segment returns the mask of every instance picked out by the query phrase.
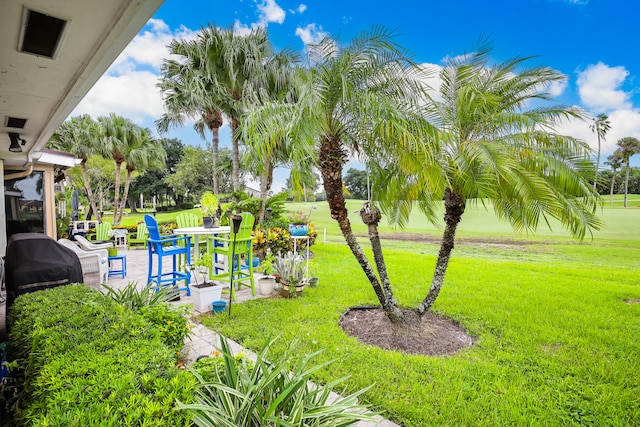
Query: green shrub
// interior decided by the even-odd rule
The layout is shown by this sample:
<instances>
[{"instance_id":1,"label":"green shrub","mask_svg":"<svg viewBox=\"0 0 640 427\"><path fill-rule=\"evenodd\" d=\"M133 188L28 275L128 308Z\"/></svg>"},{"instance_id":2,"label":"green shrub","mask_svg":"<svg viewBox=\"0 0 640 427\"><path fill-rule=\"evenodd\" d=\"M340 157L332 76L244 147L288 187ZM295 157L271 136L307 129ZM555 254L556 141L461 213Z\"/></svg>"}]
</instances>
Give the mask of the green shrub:
<instances>
[{"instance_id":1,"label":"green shrub","mask_svg":"<svg viewBox=\"0 0 640 427\"><path fill-rule=\"evenodd\" d=\"M371 420L373 417L366 407L357 403L357 398L365 389L345 397L338 397L335 401L330 401L330 392L343 381L338 380L323 386L310 384L312 374L331 362L313 366L309 363L316 354L309 355L295 363L292 350L295 344L284 355L276 356L270 352L271 341L262 348L255 363L249 363L243 358L238 358L233 356L225 339L221 339L222 363L214 357L212 361L202 360L205 364L204 375L194 372L202 383L197 392L196 404L182 404L178 406L192 414L194 422L199 426L290 426L294 427L311 426L350 426L361 420Z\"/></svg>"},{"instance_id":2,"label":"green shrub","mask_svg":"<svg viewBox=\"0 0 640 427\"><path fill-rule=\"evenodd\" d=\"M165 314L154 312L145 316L132 311L84 285L71 285L24 295L16 300L9 313L11 359L18 363L17 376L22 382L24 391L15 416L18 425L44 426L91 425L111 426L132 425L191 425L184 412L173 410L176 400L191 401L195 381L190 373L176 369L176 354L163 341L170 333L160 330L144 317L164 318Z\"/></svg>"}]
</instances>

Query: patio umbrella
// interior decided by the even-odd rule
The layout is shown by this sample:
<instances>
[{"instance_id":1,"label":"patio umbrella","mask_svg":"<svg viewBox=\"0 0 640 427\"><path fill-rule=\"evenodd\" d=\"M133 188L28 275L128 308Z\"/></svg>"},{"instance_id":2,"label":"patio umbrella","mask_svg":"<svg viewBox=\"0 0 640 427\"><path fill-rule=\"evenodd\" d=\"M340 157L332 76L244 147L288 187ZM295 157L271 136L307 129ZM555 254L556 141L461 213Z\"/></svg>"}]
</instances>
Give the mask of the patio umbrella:
<instances>
[{"instance_id":1,"label":"patio umbrella","mask_svg":"<svg viewBox=\"0 0 640 427\"><path fill-rule=\"evenodd\" d=\"M78 195L78 191L74 190L72 194L72 221L78 221L79 219L79 215L78 210L79 206Z\"/></svg>"}]
</instances>

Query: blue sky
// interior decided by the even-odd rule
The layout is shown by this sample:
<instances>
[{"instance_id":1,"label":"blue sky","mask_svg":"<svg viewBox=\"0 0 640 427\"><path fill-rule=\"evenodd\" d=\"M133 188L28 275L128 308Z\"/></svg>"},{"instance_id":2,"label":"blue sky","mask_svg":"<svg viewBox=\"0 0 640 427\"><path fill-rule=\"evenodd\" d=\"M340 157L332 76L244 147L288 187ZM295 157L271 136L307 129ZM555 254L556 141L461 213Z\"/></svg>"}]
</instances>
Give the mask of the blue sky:
<instances>
[{"instance_id":1,"label":"blue sky","mask_svg":"<svg viewBox=\"0 0 640 427\"><path fill-rule=\"evenodd\" d=\"M592 115L609 114L612 127L603 146L603 159L614 151L616 140L628 136L640 137L640 94L637 89L640 72L640 56L636 53L640 42L640 33L637 29L640 6L634 1L608 0L573 0L465 1L397 0L392 2L316 0L289 1L279 0L167 0L71 115L88 113L95 117L113 112L154 130L153 122L163 113L162 101L156 87L160 66L167 53L166 45L174 38L188 38L208 23L241 31L256 26L266 27L275 48L280 49L288 46L303 51L306 44L319 40L323 35L330 34L346 44L355 36L375 25L382 25L397 34L397 41L413 54L417 62L429 66L441 66L446 58L472 50L481 37L492 39L494 47L493 58L498 61L517 56L536 56L529 64L551 67L567 76L566 85L552 88L557 103L579 106ZM586 122L573 122L561 125L560 131L588 141L594 147L598 143ZM182 129L173 130L166 136L180 138L187 145L205 144L189 125ZM277 171L274 184L276 190L286 179L288 171ZM221 145L230 145L230 132L226 124L221 132ZM346 167L359 165L355 162Z\"/></svg>"}]
</instances>

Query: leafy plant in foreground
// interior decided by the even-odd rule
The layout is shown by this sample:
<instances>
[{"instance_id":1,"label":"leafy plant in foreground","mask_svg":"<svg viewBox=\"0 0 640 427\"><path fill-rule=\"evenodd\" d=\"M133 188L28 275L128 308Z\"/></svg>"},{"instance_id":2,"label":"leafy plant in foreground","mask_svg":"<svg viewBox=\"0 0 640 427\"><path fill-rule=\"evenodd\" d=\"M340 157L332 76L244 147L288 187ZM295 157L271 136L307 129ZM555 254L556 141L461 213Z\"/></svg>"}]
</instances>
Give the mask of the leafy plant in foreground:
<instances>
[{"instance_id":1,"label":"leafy plant in foreground","mask_svg":"<svg viewBox=\"0 0 640 427\"><path fill-rule=\"evenodd\" d=\"M196 425L201 426L226 426L243 427L266 426L350 426L361 420L373 420L373 415L366 406L358 404L357 397L367 391L369 387L347 396L332 400L331 391L347 378L342 378L322 386L309 383L310 376L332 362L330 361L310 367L310 362L319 352L314 353L305 357L297 363L292 363L295 342L290 345L287 351L270 362L267 356L273 356L269 349L275 340L268 341L260 352L255 363L248 362L243 358L234 357L226 340L221 337L221 352L224 363L211 363L208 368L214 367L214 372L207 372L212 378L210 382L196 371L194 373L201 383L196 393L196 404L179 404L179 408L186 410L191 414Z\"/></svg>"}]
</instances>

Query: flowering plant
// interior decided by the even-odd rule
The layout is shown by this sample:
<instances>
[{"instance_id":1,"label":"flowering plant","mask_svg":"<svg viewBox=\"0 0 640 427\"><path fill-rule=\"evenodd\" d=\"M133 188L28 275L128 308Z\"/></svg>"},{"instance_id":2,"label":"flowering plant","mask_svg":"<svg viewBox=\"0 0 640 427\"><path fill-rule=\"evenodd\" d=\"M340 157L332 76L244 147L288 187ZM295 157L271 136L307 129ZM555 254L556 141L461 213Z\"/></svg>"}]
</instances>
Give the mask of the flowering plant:
<instances>
[{"instance_id":1,"label":"flowering plant","mask_svg":"<svg viewBox=\"0 0 640 427\"><path fill-rule=\"evenodd\" d=\"M219 205L219 201L217 197L210 191L206 191L201 197L200 202L201 206L201 210L204 217L215 217Z\"/></svg>"}]
</instances>

